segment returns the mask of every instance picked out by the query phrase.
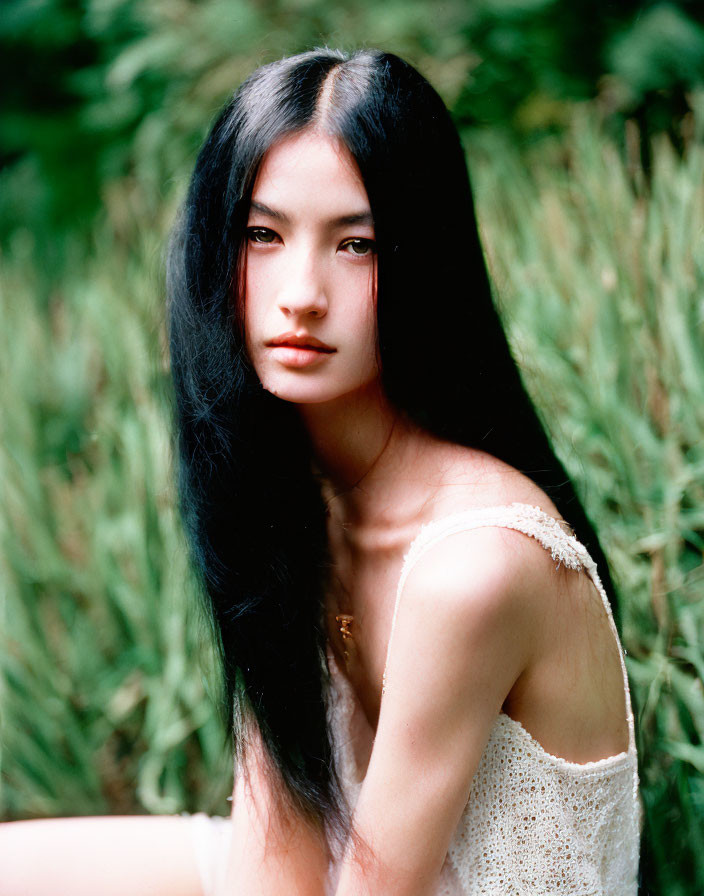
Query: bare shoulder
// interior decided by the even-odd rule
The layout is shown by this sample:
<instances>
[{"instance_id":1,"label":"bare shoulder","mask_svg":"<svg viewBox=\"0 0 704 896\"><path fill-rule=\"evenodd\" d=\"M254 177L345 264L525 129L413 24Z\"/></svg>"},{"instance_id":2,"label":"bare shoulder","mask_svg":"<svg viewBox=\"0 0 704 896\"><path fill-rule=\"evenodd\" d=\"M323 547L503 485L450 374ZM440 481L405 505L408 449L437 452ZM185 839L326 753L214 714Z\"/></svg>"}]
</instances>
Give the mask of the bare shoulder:
<instances>
[{"instance_id":1,"label":"bare shoulder","mask_svg":"<svg viewBox=\"0 0 704 896\"><path fill-rule=\"evenodd\" d=\"M422 587L453 594L460 600L503 599L517 598L538 600L541 593L549 597L550 589L564 586L561 575L555 575L555 565L549 552L534 538L518 530L498 525L471 529L444 537L419 559L408 576L409 584L418 583ZM443 473L437 500L433 504L429 521L469 509L506 506L516 503L537 507L552 518L560 519L561 515L551 498L528 476L496 457L464 446L448 443L438 448L438 463L442 465Z\"/></svg>"},{"instance_id":2,"label":"bare shoulder","mask_svg":"<svg viewBox=\"0 0 704 896\"><path fill-rule=\"evenodd\" d=\"M561 582L550 553L535 539L517 530L500 526L483 526L446 535L423 552L407 573L402 601L414 601L435 612L439 610L463 614L508 611L521 614L526 620L536 606L548 597L553 588L560 588Z\"/></svg>"},{"instance_id":3,"label":"bare shoulder","mask_svg":"<svg viewBox=\"0 0 704 896\"><path fill-rule=\"evenodd\" d=\"M498 710L517 679L532 663L539 648L549 592L555 575L555 565L547 551L533 539L517 531L495 527L487 527L458 532L445 537L424 552L410 570L399 596L395 629L389 647L387 686L404 662L403 657L413 655L433 669L434 701L449 693L467 694L468 685L491 700L494 712Z\"/></svg>"},{"instance_id":4,"label":"bare shoulder","mask_svg":"<svg viewBox=\"0 0 704 896\"><path fill-rule=\"evenodd\" d=\"M458 444L438 441L432 449L432 464L440 471L438 497L434 505L439 512L467 506L493 506L506 505L517 502L539 507L551 516L559 516L557 509L547 494L527 475L504 461L483 451Z\"/></svg>"}]
</instances>

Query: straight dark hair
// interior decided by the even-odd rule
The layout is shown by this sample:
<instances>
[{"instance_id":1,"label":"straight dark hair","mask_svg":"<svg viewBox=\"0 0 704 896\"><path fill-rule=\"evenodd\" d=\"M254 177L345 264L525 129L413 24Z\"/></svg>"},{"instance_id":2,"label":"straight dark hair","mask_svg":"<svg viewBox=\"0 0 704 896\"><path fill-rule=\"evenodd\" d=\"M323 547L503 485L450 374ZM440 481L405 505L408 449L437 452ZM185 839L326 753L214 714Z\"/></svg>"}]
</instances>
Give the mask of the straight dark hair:
<instances>
[{"instance_id":1,"label":"straight dark hair","mask_svg":"<svg viewBox=\"0 0 704 896\"><path fill-rule=\"evenodd\" d=\"M311 467L311 444L294 406L263 390L244 348L240 265L254 179L265 154L281 138L312 127L342 141L357 162L372 209L378 253L377 292L378 340L383 389L397 411L442 439L484 450L528 475L548 494L595 559L606 589L614 595L607 564L595 533L525 391L493 301L478 233L463 148L449 114L437 93L414 68L393 54L368 49L349 54L322 48L261 67L244 82L217 118L200 152L170 248L168 270L170 352L175 395L180 509L220 648L238 759L247 751L246 725L256 724L288 799L302 814L328 834L345 835L350 821L334 764L325 696L329 681L325 658L324 587L331 564L320 485Z\"/></svg>"}]
</instances>

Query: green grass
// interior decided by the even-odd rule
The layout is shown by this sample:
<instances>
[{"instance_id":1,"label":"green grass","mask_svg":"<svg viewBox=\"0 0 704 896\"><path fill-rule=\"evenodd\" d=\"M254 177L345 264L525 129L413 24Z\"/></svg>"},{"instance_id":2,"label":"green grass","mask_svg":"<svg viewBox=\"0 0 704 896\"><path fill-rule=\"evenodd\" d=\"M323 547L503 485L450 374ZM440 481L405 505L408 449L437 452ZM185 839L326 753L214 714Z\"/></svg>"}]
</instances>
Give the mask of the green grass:
<instances>
[{"instance_id":1,"label":"green grass","mask_svg":"<svg viewBox=\"0 0 704 896\"><path fill-rule=\"evenodd\" d=\"M4 817L129 812L228 811L232 763L217 712L219 700L207 627L200 616L174 501L163 313L162 246L174 204L126 182L106 193L105 213L92 232L91 245L57 236L63 260L60 270L46 271L32 234L19 231L2 259L0 498L0 617L2 621L0 815ZM530 387L598 530L616 576L637 713L648 836L643 865L651 891L683 896L704 890L704 601L704 369L704 143L693 138L683 159L663 140L654 141L651 177L641 172L632 132L625 163L615 145L601 134L591 108L575 108L570 134L519 154L495 133L473 141L470 158L482 231L504 317Z\"/></svg>"},{"instance_id":2,"label":"green grass","mask_svg":"<svg viewBox=\"0 0 704 896\"><path fill-rule=\"evenodd\" d=\"M38 268L28 234L19 234L3 268L3 431L0 470L2 485L3 676L2 811L6 816L143 811L168 813L198 806L225 813L231 763L215 708L208 634L195 606L182 533L175 513L162 318L162 288L159 276L158 234L142 234L135 226L133 249L108 222L98 227L90 257L67 261L64 274L54 284Z\"/></svg>"}]
</instances>

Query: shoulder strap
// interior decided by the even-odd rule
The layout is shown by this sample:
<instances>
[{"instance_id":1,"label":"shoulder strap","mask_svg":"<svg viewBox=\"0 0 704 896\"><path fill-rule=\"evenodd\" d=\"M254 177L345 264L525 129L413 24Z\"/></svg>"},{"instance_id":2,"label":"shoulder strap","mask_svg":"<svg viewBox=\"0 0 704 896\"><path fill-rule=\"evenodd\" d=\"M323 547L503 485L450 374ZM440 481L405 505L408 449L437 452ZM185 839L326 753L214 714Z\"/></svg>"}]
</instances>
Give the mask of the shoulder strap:
<instances>
[{"instance_id":1,"label":"shoulder strap","mask_svg":"<svg viewBox=\"0 0 704 896\"><path fill-rule=\"evenodd\" d=\"M498 527L514 529L534 538L551 553L559 568L561 564L575 570L583 568L591 578L598 591L607 614L610 627L618 645L624 683L629 734L629 753L635 749L635 730L624 653L615 624L610 604L593 560L586 549L572 533L571 527L563 520L552 517L540 508L535 506L515 502L509 505L504 505L466 509L431 521L421 527L405 555L398 584L383 674L382 696L386 688L386 671L402 592L409 574L422 555L448 535L483 527Z\"/></svg>"}]
</instances>

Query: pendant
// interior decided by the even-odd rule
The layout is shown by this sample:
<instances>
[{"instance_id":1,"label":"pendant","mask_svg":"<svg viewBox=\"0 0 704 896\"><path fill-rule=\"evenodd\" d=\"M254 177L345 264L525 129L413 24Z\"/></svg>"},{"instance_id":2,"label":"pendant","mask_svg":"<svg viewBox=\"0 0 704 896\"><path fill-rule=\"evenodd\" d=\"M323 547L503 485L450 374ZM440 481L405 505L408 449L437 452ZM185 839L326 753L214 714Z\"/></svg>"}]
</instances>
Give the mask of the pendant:
<instances>
[{"instance_id":1,"label":"pendant","mask_svg":"<svg viewBox=\"0 0 704 896\"><path fill-rule=\"evenodd\" d=\"M340 626L339 630L341 634L344 646L344 656L346 662L349 658L349 652L347 646L347 642L353 638L350 628L354 620L353 614L337 614L335 617L336 622L338 622Z\"/></svg>"}]
</instances>

